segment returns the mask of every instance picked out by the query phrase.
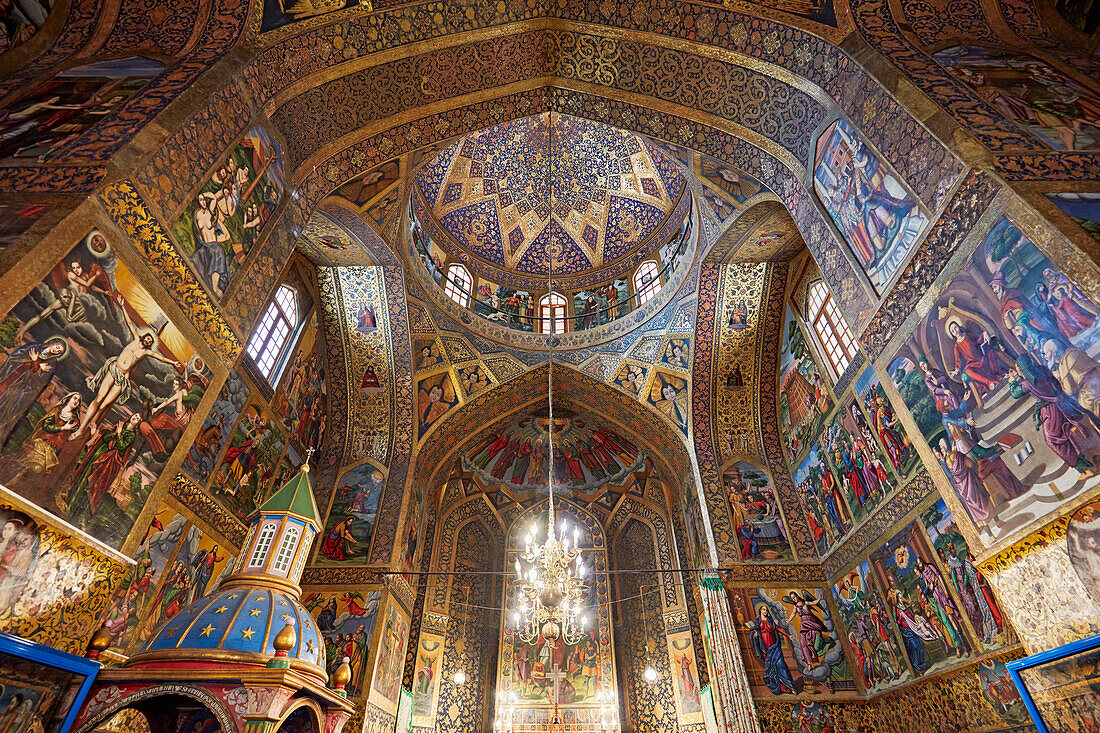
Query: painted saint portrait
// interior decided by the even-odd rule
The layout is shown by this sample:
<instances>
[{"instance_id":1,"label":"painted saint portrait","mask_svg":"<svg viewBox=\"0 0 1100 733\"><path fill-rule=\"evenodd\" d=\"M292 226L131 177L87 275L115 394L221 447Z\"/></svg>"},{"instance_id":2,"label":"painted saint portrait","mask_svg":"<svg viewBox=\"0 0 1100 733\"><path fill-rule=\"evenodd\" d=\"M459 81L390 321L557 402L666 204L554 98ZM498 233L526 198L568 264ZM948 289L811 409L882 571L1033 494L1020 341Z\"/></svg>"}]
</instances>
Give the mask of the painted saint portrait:
<instances>
[{"instance_id":1,"label":"painted saint portrait","mask_svg":"<svg viewBox=\"0 0 1100 733\"><path fill-rule=\"evenodd\" d=\"M281 145L266 129L256 126L235 144L188 203L172 227L172 234L193 266L200 279L217 300L222 300L229 287L231 280L261 237L268 222L281 201L285 188Z\"/></svg>"},{"instance_id":2,"label":"painted saint portrait","mask_svg":"<svg viewBox=\"0 0 1100 733\"><path fill-rule=\"evenodd\" d=\"M954 46L937 52L932 56L954 77L969 86L977 96L997 109L1002 115L1056 150L1087 150L1100 148L1100 94L1072 79L1038 58L1017 52L976 46Z\"/></svg>"},{"instance_id":3,"label":"painted saint portrait","mask_svg":"<svg viewBox=\"0 0 1100 733\"><path fill-rule=\"evenodd\" d=\"M458 404L458 399L451 376L448 371L443 373L423 378L418 382L416 400L418 435L418 439L422 438L433 424Z\"/></svg>"},{"instance_id":4,"label":"painted saint portrait","mask_svg":"<svg viewBox=\"0 0 1100 733\"><path fill-rule=\"evenodd\" d=\"M722 472L722 484L726 497L741 559L747 561L788 561L794 559L787 534L785 521L770 478L764 470L743 461L737 461Z\"/></svg>"},{"instance_id":5,"label":"painted saint portrait","mask_svg":"<svg viewBox=\"0 0 1100 733\"><path fill-rule=\"evenodd\" d=\"M843 119L838 119L823 132L817 143L814 167L814 190L877 292L883 293L906 260L929 221L918 205L915 196L887 167L878 155L864 140L858 131Z\"/></svg>"},{"instance_id":6,"label":"painted saint portrait","mask_svg":"<svg viewBox=\"0 0 1100 733\"><path fill-rule=\"evenodd\" d=\"M687 434L690 411L688 381L684 377L655 368L654 374L647 397L647 402L685 435Z\"/></svg>"},{"instance_id":7,"label":"painted saint portrait","mask_svg":"<svg viewBox=\"0 0 1100 733\"><path fill-rule=\"evenodd\" d=\"M26 162L44 162L62 157L84 133L109 117L165 69L161 62L136 56L78 65L58 72L52 78L33 87L29 92L10 101L0 112L0 160L9 159Z\"/></svg>"},{"instance_id":8,"label":"painted saint portrait","mask_svg":"<svg viewBox=\"0 0 1100 733\"><path fill-rule=\"evenodd\" d=\"M379 649L376 661L373 689L391 702L396 702L401 686L405 657L405 645L408 637L409 623L392 600L385 611L385 619L379 643Z\"/></svg>"},{"instance_id":9,"label":"painted saint portrait","mask_svg":"<svg viewBox=\"0 0 1100 733\"><path fill-rule=\"evenodd\" d=\"M783 338L783 348L780 355L780 384L779 407L780 430L783 436L787 461L792 468L800 463L821 432L825 418L833 407L834 402L832 394L812 356L804 334L789 306L786 310Z\"/></svg>"},{"instance_id":10,"label":"painted saint portrait","mask_svg":"<svg viewBox=\"0 0 1100 733\"><path fill-rule=\"evenodd\" d=\"M1009 220L1001 217L891 361L889 371L905 403L986 545L1025 522L1042 519L1051 509L1100 483L1100 345L1097 306Z\"/></svg>"},{"instance_id":11,"label":"painted saint portrait","mask_svg":"<svg viewBox=\"0 0 1100 733\"><path fill-rule=\"evenodd\" d=\"M357 563L365 562L374 529L378 506L385 483L385 475L380 468L370 463L365 463L345 472L338 481L332 505L315 561L320 564Z\"/></svg>"},{"instance_id":12,"label":"painted saint portrait","mask_svg":"<svg viewBox=\"0 0 1100 733\"><path fill-rule=\"evenodd\" d=\"M0 366L0 479L8 488L109 545L120 548L209 385L210 371L151 296L117 257L105 235L94 229L56 264L48 277L12 308L0 325L3 362Z\"/></svg>"},{"instance_id":13,"label":"painted saint portrait","mask_svg":"<svg viewBox=\"0 0 1100 733\"><path fill-rule=\"evenodd\" d=\"M1100 605L1100 502L1092 502L1078 509L1071 518L1067 530L1067 542L1070 559L1073 567L1081 581L1096 603Z\"/></svg>"},{"instance_id":14,"label":"painted saint portrait","mask_svg":"<svg viewBox=\"0 0 1100 733\"><path fill-rule=\"evenodd\" d=\"M356 698L365 690L366 672L381 593L376 590L364 591L351 590L340 593L306 593L302 599L303 604L315 618L325 646L325 669L331 676L346 657L351 670L351 679L346 688L349 698Z\"/></svg>"},{"instance_id":15,"label":"painted saint portrait","mask_svg":"<svg viewBox=\"0 0 1100 733\"><path fill-rule=\"evenodd\" d=\"M1017 725L1029 722L1030 718L1022 698L1003 661L994 659L979 663L975 670L983 697L1006 723Z\"/></svg>"}]
</instances>

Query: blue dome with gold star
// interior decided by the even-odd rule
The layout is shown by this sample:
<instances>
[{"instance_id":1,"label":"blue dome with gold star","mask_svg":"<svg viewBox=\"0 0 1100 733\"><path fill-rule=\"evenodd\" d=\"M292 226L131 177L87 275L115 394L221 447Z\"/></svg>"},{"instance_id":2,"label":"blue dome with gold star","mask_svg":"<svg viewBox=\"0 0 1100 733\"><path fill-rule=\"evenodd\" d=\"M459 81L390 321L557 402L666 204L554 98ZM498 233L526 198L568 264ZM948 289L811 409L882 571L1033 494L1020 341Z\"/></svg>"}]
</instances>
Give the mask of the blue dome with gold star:
<instances>
[{"instance_id":1,"label":"blue dome with gold star","mask_svg":"<svg viewBox=\"0 0 1100 733\"><path fill-rule=\"evenodd\" d=\"M224 650L232 652L249 652L270 656L275 654L274 638L290 621L297 635L295 645L287 651L288 658L323 668L323 644L317 627L310 613L293 597L277 590L236 587L222 590L184 609L162 626L143 648L142 652L175 649L202 650Z\"/></svg>"},{"instance_id":2,"label":"blue dome with gold star","mask_svg":"<svg viewBox=\"0 0 1100 733\"><path fill-rule=\"evenodd\" d=\"M214 594L199 598L162 623L136 654L127 661L127 666L151 663L205 661L295 669L325 680L324 645L312 615L300 604L300 579L312 543L321 526L310 483L308 463L294 477L262 505L251 518L250 527L233 571Z\"/></svg>"}]
</instances>

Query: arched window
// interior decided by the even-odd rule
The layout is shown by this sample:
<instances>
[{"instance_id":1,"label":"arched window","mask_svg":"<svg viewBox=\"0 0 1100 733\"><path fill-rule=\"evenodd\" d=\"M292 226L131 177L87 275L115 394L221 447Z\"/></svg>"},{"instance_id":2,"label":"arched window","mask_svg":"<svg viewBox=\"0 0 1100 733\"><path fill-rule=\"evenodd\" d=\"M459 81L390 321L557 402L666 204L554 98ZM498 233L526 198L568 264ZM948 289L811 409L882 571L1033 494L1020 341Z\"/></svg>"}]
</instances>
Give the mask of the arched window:
<instances>
[{"instance_id":1,"label":"arched window","mask_svg":"<svg viewBox=\"0 0 1100 733\"><path fill-rule=\"evenodd\" d=\"M448 269L444 290L446 295L461 306L468 307L472 285L472 278L468 270L462 264L452 264Z\"/></svg>"},{"instance_id":2,"label":"arched window","mask_svg":"<svg viewBox=\"0 0 1100 733\"><path fill-rule=\"evenodd\" d=\"M271 567L272 573L285 574L293 557L300 535L300 531L299 527L292 525L288 525L284 531L278 550L276 558Z\"/></svg>"},{"instance_id":3,"label":"arched window","mask_svg":"<svg viewBox=\"0 0 1100 733\"><path fill-rule=\"evenodd\" d=\"M811 286L809 294L809 315L812 327L837 377L841 376L853 358L857 349L854 337L835 302L829 289L823 281L818 281Z\"/></svg>"},{"instance_id":4,"label":"arched window","mask_svg":"<svg viewBox=\"0 0 1100 733\"><path fill-rule=\"evenodd\" d=\"M260 530L248 567L251 568L262 567L266 558L274 537L278 525L274 522L266 522Z\"/></svg>"},{"instance_id":5,"label":"arched window","mask_svg":"<svg viewBox=\"0 0 1100 733\"><path fill-rule=\"evenodd\" d=\"M544 334L557 334L564 333L566 329L566 301L563 295L556 292L552 292L540 299L539 304L540 332Z\"/></svg>"},{"instance_id":6,"label":"arched window","mask_svg":"<svg viewBox=\"0 0 1100 733\"><path fill-rule=\"evenodd\" d=\"M635 273L633 279L634 291L638 298L638 306L643 305L653 299L661 289L661 285L657 263L652 260L647 260L641 264Z\"/></svg>"},{"instance_id":7,"label":"arched window","mask_svg":"<svg viewBox=\"0 0 1100 733\"><path fill-rule=\"evenodd\" d=\"M297 291L285 284L280 285L263 317L257 325L247 346L247 352L264 376L274 387L277 381L278 368L284 360L283 358L291 341L291 336L298 326L300 317Z\"/></svg>"}]
</instances>

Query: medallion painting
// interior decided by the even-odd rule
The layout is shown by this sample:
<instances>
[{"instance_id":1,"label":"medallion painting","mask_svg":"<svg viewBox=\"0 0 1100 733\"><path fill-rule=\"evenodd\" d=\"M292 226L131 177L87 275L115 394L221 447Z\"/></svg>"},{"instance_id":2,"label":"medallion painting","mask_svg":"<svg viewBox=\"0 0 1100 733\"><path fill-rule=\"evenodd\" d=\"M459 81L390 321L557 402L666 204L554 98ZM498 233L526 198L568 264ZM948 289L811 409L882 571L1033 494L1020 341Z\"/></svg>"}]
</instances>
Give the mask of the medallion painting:
<instances>
[{"instance_id":1,"label":"medallion painting","mask_svg":"<svg viewBox=\"0 0 1100 733\"><path fill-rule=\"evenodd\" d=\"M426 377L417 382L417 424L418 428L417 439L421 439L437 421L458 404L458 399L452 378L449 372Z\"/></svg>"},{"instance_id":2,"label":"medallion painting","mask_svg":"<svg viewBox=\"0 0 1100 733\"><path fill-rule=\"evenodd\" d=\"M286 445L285 439L270 410L262 402L254 401L245 406L240 420L217 469L210 487L212 495L218 499L240 519L245 520L263 500L267 488L276 475Z\"/></svg>"},{"instance_id":3,"label":"medallion painting","mask_svg":"<svg viewBox=\"0 0 1100 733\"><path fill-rule=\"evenodd\" d=\"M739 635L746 650L745 656L750 686L755 696L764 697L801 694L854 694L856 689L841 644L838 630L830 614L822 589L763 589L733 591L740 597L736 602L743 605L739 612L745 617Z\"/></svg>"},{"instance_id":4,"label":"medallion painting","mask_svg":"<svg viewBox=\"0 0 1100 733\"><path fill-rule=\"evenodd\" d=\"M786 310L783 347L780 356L780 371L779 422L785 445L788 463L793 467L798 465L815 442L824 424L824 420L834 404L832 394L811 354L804 334L789 306Z\"/></svg>"},{"instance_id":5,"label":"medallion painting","mask_svg":"<svg viewBox=\"0 0 1100 733\"><path fill-rule=\"evenodd\" d=\"M858 263L878 293L885 293L893 277L905 262L928 222L912 193L890 170L854 127L841 118L824 131L818 140L814 168L814 191L857 258Z\"/></svg>"},{"instance_id":6,"label":"medallion painting","mask_svg":"<svg viewBox=\"0 0 1100 733\"><path fill-rule=\"evenodd\" d=\"M50 275L13 308L0 325L0 342L5 354L0 370L0 438L3 442L0 477L8 488L116 549L122 546L157 479L203 397L211 375L202 360L121 261L104 235L94 229L55 266Z\"/></svg>"},{"instance_id":7,"label":"medallion painting","mask_svg":"<svg viewBox=\"0 0 1100 733\"><path fill-rule=\"evenodd\" d=\"M378 505L385 482L385 475L382 469L369 462L346 471L339 479L323 535L315 561L319 564L365 563L376 520Z\"/></svg>"},{"instance_id":8,"label":"medallion painting","mask_svg":"<svg viewBox=\"0 0 1100 733\"><path fill-rule=\"evenodd\" d=\"M314 311L304 329L296 351L283 376L281 389L273 397L273 409L279 417L293 444L304 452L311 449L318 451L323 441L327 419L327 393L324 350L324 336L318 329L316 310Z\"/></svg>"},{"instance_id":9,"label":"medallion painting","mask_svg":"<svg viewBox=\"0 0 1100 733\"><path fill-rule=\"evenodd\" d=\"M737 538L741 559L748 561L792 561L794 557L786 532L785 521L770 478L765 471L748 463L739 461L727 468L722 475L722 485L727 498L733 528Z\"/></svg>"},{"instance_id":10,"label":"medallion painting","mask_svg":"<svg viewBox=\"0 0 1100 733\"><path fill-rule=\"evenodd\" d=\"M282 199L285 185L281 147L278 141L264 128L257 126L235 144L188 203L172 227L172 233L177 243L192 264L200 279L218 301L223 298L232 280L261 236L267 223Z\"/></svg>"},{"instance_id":11,"label":"medallion painting","mask_svg":"<svg viewBox=\"0 0 1100 733\"><path fill-rule=\"evenodd\" d=\"M898 644L895 623L873 582L868 562L864 561L833 586L832 591L855 661L856 670L868 692L876 692L895 687L911 679L911 674Z\"/></svg>"},{"instance_id":12,"label":"medallion painting","mask_svg":"<svg viewBox=\"0 0 1100 733\"><path fill-rule=\"evenodd\" d=\"M939 564L961 604L961 609L970 623L976 637L986 651L992 651L1003 647L1013 640L1007 621L996 600L991 587L978 566L950 511L941 499L921 513L920 517L939 560Z\"/></svg>"},{"instance_id":13,"label":"medallion painting","mask_svg":"<svg viewBox=\"0 0 1100 733\"><path fill-rule=\"evenodd\" d=\"M883 545L873 551L868 561L873 575L884 590L887 604L902 637L904 649L912 668L919 677L962 662L975 652L963 623L963 614L949 590L949 583L939 568L924 531L914 521Z\"/></svg>"},{"instance_id":14,"label":"medallion painting","mask_svg":"<svg viewBox=\"0 0 1100 733\"><path fill-rule=\"evenodd\" d=\"M1006 218L998 221L897 354L888 369L912 415L952 483L958 497L986 545L1047 515L1052 508L1095 486L1100 458L1100 373L1096 359L1100 352L1097 321L1100 309Z\"/></svg>"},{"instance_id":15,"label":"medallion painting","mask_svg":"<svg viewBox=\"0 0 1100 733\"><path fill-rule=\"evenodd\" d=\"M1003 50L971 46L953 46L932 55L954 77L969 86L977 96L990 104L1006 117L1056 150L1084 150L1100 148L1100 94L1067 76L1036 57Z\"/></svg>"},{"instance_id":16,"label":"medallion painting","mask_svg":"<svg viewBox=\"0 0 1100 733\"><path fill-rule=\"evenodd\" d=\"M555 461L552 468L556 485L567 487L575 493L589 493L607 484L623 485L632 473L645 467L645 452L610 428L565 408L557 408L551 425L547 412L541 410L510 421L473 446L462 458L462 469L475 473L486 485L507 484L519 491L545 491L549 470L549 443L552 433L555 449Z\"/></svg>"},{"instance_id":17,"label":"medallion painting","mask_svg":"<svg viewBox=\"0 0 1100 733\"><path fill-rule=\"evenodd\" d=\"M52 0L22 0L18 2L7 3L0 13L0 55L21 45L32 37L42 26L46 21L54 4Z\"/></svg>"},{"instance_id":18,"label":"medallion painting","mask_svg":"<svg viewBox=\"0 0 1100 733\"><path fill-rule=\"evenodd\" d=\"M0 112L0 162L13 161L18 164L48 161L59 157L87 131L109 117L120 107L137 94L166 67L160 62L136 56L95 62L62 70L24 95L8 103Z\"/></svg>"},{"instance_id":19,"label":"medallion painting","mask_svg":"<svg viewBox=\"0 0 1100 733\"><path fill-rule=\"evenodd\" d=\"M690 417L690 404L689 383L687 378L657 367L653 371L649 390L646 394L646 403L669 421L686 437L688 432Z\"/></svg>"},{"instance_id":20,"label":"medallion painting","mask_svg":"<svg viewBox=\"0 0 1100 733\"><path fill-rule=\"evenodd\" d=\"M351 678L346 688L349 698L358 698L365 690L367 668L381 594L378 590L363 591L352 590L341 593L306 593L301 601L315 618L325 646L325 669L329 675L333 674L346 657L351 669Z\"/></svg>"}]
</instances>

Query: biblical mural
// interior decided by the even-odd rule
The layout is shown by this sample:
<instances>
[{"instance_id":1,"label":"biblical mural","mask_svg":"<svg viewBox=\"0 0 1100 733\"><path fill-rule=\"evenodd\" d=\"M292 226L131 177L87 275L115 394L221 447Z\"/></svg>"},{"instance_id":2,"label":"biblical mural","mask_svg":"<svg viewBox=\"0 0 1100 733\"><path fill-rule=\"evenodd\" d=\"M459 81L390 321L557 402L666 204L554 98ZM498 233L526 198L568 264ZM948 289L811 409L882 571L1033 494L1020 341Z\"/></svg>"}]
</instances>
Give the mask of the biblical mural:
<instances>
[{"instance_id":1,"label":"biblical mural","mask_svg":"<svg viewBox=\"0 0 1100 733\"><path fill-rule=\"evenodd\" d=\"M264 498L266 489L276 475L285 447L285 440L270 411L263 403L253 401L246 405L241 418L216 471L210 487L212 494L243 521L250 515Z\"/></svg>"},{"instance_id":2,"label":"biblical mural","mask_svg":"<svg viewBox=\"0 0 1100 733\"><path fill-rule=\"evenodd\" d=\"M405 658L405 647L408 636L409 623L392 598L386 609L382 629L379 640L379 649L375 664L373 690L392 703L396 704L401 687L403 669Z\"/></svg>"},{"instance_id":3,"label":"biblical mural","mask_svg":"<svg viewBox=\"0 0 1100 733\"><path fill-rule=\"evenodd\" d=\"M702 701L700 695L700 686L691 631L685 630L666 636L670 661L674 680L673 688L681 717L699 716L702 712ZM585 648L594 648L594 642Z\"/></svg>"},{"instance_id":4,"label":"biblical mural","mask_svg":"<svg viewBox=\"0 0 1100 733\"><path fill-rule=\"evenodd\" d=\"M327 393L324 348L324 337L319 330L315 310L303 330L296 352L283 374L281 388L274 396L272 406L293 444L304 452L310 449L319 450L324 437L327 420Z\"/></svg>"},{"instance_id":5,"label":"biblical mural","mask_svg":"<svg viewBox=\"0 0 1100 733\"><path fill-rule=\"evenodd\" d=\"M978 664L975 673L978 678L983 698L1006 723L1017 725L1030 722L1030 718L1020 694L1009 674L1003 661L992 659Z\"/></svg>"},{"instance_id":6,"label":"biblical mural","mask_svg":"<svg viewBox=\"0 0 1100 733\"><path fill-rule=\"evenodd\" d=\"M812 356L804 334L791 310L788 306L786 310L782 349L779 362L780 366L779 423L785 444L788 463L793 467L799 465L810 448L815 442L824 424L824 420L834 404L832 394Z\"/></svg>"},{"instance_id":7,"label":"biblical mural","mask_svg":"<svg viewBox=\"0 0 1100 733\"><path fill-rule=\"evenodd\" d=\"M422 633L416 653L414 673L412 715L416 718L420 718L430 725L434 719L441 672L441 662L445 639L442 635Z\"/></svg>"},{"instance_id":8,"label":"biblical mural","mask_svg":"<svg viewBox=\"0 0 1100 733\"><path fill-rule=\"evenodd\" d=\"M507 483L519 490L544 490L549 472L549 441L552 432L555 449L553 472L556 484L570 487L573 492L586 493L610 483L620 484L626 481L631 473L645 467L645 453L614 431L566 408L557 408L552 425L546 412L542 410L512 420L477 443L462 458L462 469L475 473L487 485Z\"/></svg>"},{"instance_id":9,"label":"biblical mural","mask_svg":"<svg viewBox=\"0 0 1100 733\"><path fill-rule=\"evenodd\" d=\"M1100 370L1095 359L1100 353L1097 322L1100 309L1009 221L1001 217L891 362L889 371L921 431L951 480L959 499L987 544L1028 522L1044 517L1051 508L1096 485L1100 454Z\"/></svg>"},{"instance_id":10,"label":"biblical mural","mask_svg":"<svg viewBox=\"0 0 1100 733\"><path fill-rule=\"evenodd\" d=\"M737 591L747 620L743 623L742 642L749 653L745 655L750 685L755 696L833 693L855 693L855 687L841 644L839 634L821 589L765 589Z\"/></svg>"},{"instance_id":11,"label":"biblical mural","mask_svg":"<svg viewBox=\"0 0 1100 733\"><path fill-rule=\"evenodd\" d=\"M251 388L236 370L230 370L214 404L208 414L183 463L183 469L201 485L206 485L207 481L214 470L217 459L232 434L233 428L251 393Z\"/></svg>"},{"instance_id":12,"label":"biblical mural","mask_svg":"<svg viewBox=\"0 0 1100 733\"><path fill-rule=\"evenodd\" d=\"M911 679L911 674L898 645L895 623L873 582L868 562L863 561L831 588L855 660L857 673L861 676L865 689L869 692L878 692L901 684Z\"/></svg>"},{"instance_id":13,"label":"biblical mural","mask_svg":"<svg viewBox=\"0 0 1100 733\"><path fill-rule=\"evenodd\" d=\"M831 468L822 458L820 446L815 443L810 449L806 457L792 475L819 554L823 555L836 545L854 526L850 505L841 492L841 486Z\"/></svg>"},{"instance_id":14,"label":"biblical mural","mask_svg":"<svg viewBox=\"0 0 1100 733\"><path fill-rule=\"evenodd\" d=\"M841 233L877 292L883 294L894 276L905 262L929 221L918 205L916 198L890 170L854 127L841 118L823 132L817 143L814 166L814 190Z\"/></svg>"},{"instance_id":15,"label":"biblical mural","mask_svg":"<svg viewBox=\"0 0 1100 733\"><path fill-rule=\"evenodd\" d=\"M2 28L0 35L0 55L19 46L32 37L42 26L48 17L53 6L53 0L22 0L9 3L0 11L0 24Z\"/></svg>"},{"instance_id":16,"label":"biblical mural","mask_svg":"<svg viewBox=\"0 0 1100 733\"><path fill-rule=\"evenodd\" d=\"M973 46L953 46L933 54L933 58L1006 117L1056 150L1085 150L1100 147L1100 95L1035 57L1011 51Z\"/></svg>"},{"instance_id":17,"label":"biblical mural","mask_svg":"<svg viewBox=\"0 0 1100 733\"><path fill-rule=\"evenodd\" d=\"M1095 33L1100 26L1100 3L1095 0L1056 0L1054 7L1058 13L1067 23L1088 34Z\"/></svg>"},{"instance_id":18,"label":"biblical mural","mask_svg":"<svg viewBox=\"0 0 1100 733\"><path fill-rule=\"evenodd\" d=\"M874 576L884 589L887 603L902 636L904 648L912 668L919 675L929 674L957 663L975 651L962 622L962 613L948 589L948 583L938 566L923 530L912 522L884 544L873 551L868 562Z\"/></svg>"},{"instance_id":19,"label":"biblical mural","mask_svg":"<svg viewBox=\"0 0 1100 733\"><path fill-rule=\"evenodd\" d=\"M0 438L3 442L0 476L8 488L109 545L120 549L209 384L210 370L118 257L104 235L94 229L56 265L46 280L36 286L0 323L0 342L5 354L0 370Z\"/></svg>"},{"instance_id":20,"label":"biblical mural","mask_svg":"<svg viewBox=\"0 0 1100 733\"><path fill-rule=\"evenodd\" d=\"M939 565L945 573L977 638L986 651L991 651L1004 647L1013 640L1013 636L1005 618L995 598L991 587L976 563L945 502L941 499L923 511L920 516L939 561Z\"/></svg>"},{"instance_id":21,"label":"biblical mural","mask_svg":"<svg viewBox=\"0 0 1100 733\"><path fill-rule=\"evenodd\" d=\"M307 593L303 595L302 602L315 618L325 646L325 670L331 676L346 658L351 669L351 679L345 689L350 699L359 698L366 689L366 673L381 592L376 590L361 591L352 590L338 593Z\"/></svg>"},{"instance_id":22,"label":"biblical mural","mask_svg":"<svg viewBox=\"0 0 1100 733\"><path fill-rule=\"evenodd\" d=\"M173 225L171 231L177 243L191 262L200 279L218 301L224 297L232 279L260 238L264 228L281 201L285 187L281 145L265 128L257 126L236 143L195 194Z\"/></svg>"},{"instance_id":23,"label":"biblical mural","mask_svg":"<svg viewBox=\"0 0 1100 733\"><path fill-rule=\"evenodd\" d=\"M888 464L903 483L920 469L922 465L915 447L894 411L874 369L869 364L854 383L854 389L866 413L868 422L859 424L868 444L873 444L872 434L877 439L879 446L889 460ZM858 421L854 413L852 419Z\"/></svg>"},{"instance_id":24,"label":"biblical mural","mask_svg":"<svg viewBox=\"0 0 1100 733\"><path fill-rule=\"evenodd\" d=\"M785 521L770 478L764 470L740 460L722 472L722 484L728 503L733 528L739 544L741 559L748 561L780 561L793 560L794 556L787 535Z\"/></svg>"},{"instance_id":25,"label":"biblical mural","mask_svg":"<svg viewBox=\"0 0 1100 733\"><path fill-rule=\"evenodd\" d=\"M284 0L264 0L260 29L262 33L279 29L292 23L348 8L354 7L358 4L358 0L336 0L324 3L301 3Z\"/></svg>"},{"instance_id":26,"label":"biblical mural","mask_svg":"<svg viewBox=\"0 0 1100 733\"><path fill-rule=\"evenodd\" d=\"M1067 529L1067 543L1070 560L1080 580L1097 604L1100 604L1100 502L1093 502L1082 507L1072 516Z\"/></svg>"},{"instance_id":27,"label":"biblical mural","mask_svg":"<svg viewBox=\"0 0 1100 733\"><path fill-rule=\"evenodd\" d=\"M1047 194L1048 198L1087 232L1094 239L1100 242L1100 192L1079 192L1058 193ZM1096 7L1100 7L1099 2Z\"/></svg>"},{"instance_id":28,"label":"biblical mural","mask_svg":"<svg viewBox=\"0 0 1100 733\"><path fill-rule=\"evenodd\" d=\"M165 69L161 62L137 56L132 56L71 67L58 72L51 78L11 101L0 112L0 159L31 159L41 162L57 158L87 131L110 116Z\"/></svg>"},{"instance_id":29,"label":"biblical mural","mask_svg":"<svg viewBox=\"0 0 1100 733\"><path fill-rule=\"evenodd\" d=\"M16 242L22 234L27 231L47 211L48 207L43 205L16 205L0 204L0 250Z\"/></svg>"},{"instance_id":30,"label":"biblical mural","mask_svg":"<svg viewBox=\"0 0 1100 733\"><path fill-rule=\"evenodd\" d=\"M889 496L896 486L896 478L884 468L889 460L879 447L871 432L870 427L853 394L849 393L826 426L821 439L825 453L832 464L834 474L841 482L856 524L858 524Z\"/></svg>"},{"instance_id":31,"label":"biblical mural","mask_svg":"<svg viewBox=\"0 0 1100 733\"><path fill-rule=\"evenodd\" d=\"M127 570L115 592L111 611L105 622L111 634L111 647L124 652L145 618L143 611L151 600L168 562L183 536L187 523L186 518L167 505L162 505L155 514L140 545L134 555L135 565Z\"/></svg>"},{"instance_id":32,"label":"biblical mural","mask_svg":"<svg viewBox=\"0 0 1100 733\"><path fill-rule=\"evenodd\" d=\"M378 505L385 482L385 475L382 469L369 462L346 471L338 481L322 538L315 560L319 564L352 563L365 563L376 520Z\"/></svg>"}]
</instances>

